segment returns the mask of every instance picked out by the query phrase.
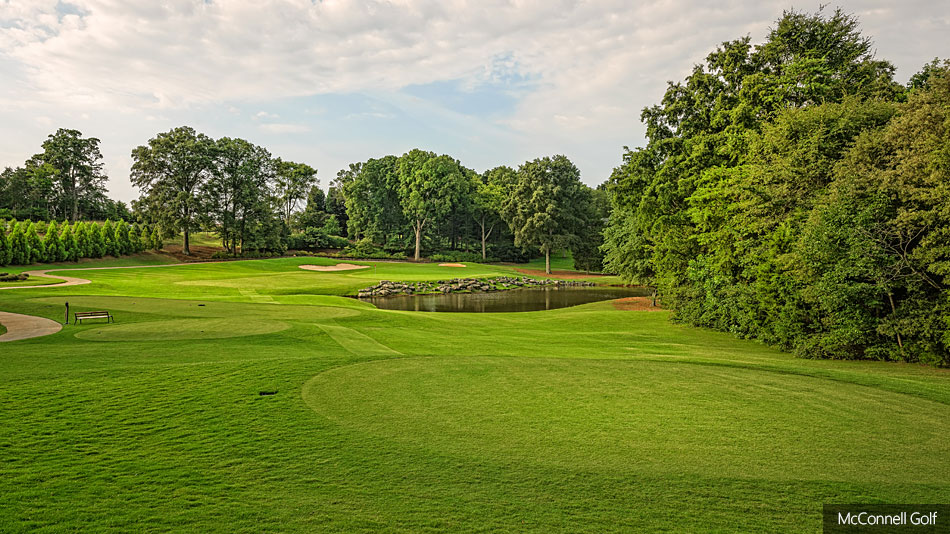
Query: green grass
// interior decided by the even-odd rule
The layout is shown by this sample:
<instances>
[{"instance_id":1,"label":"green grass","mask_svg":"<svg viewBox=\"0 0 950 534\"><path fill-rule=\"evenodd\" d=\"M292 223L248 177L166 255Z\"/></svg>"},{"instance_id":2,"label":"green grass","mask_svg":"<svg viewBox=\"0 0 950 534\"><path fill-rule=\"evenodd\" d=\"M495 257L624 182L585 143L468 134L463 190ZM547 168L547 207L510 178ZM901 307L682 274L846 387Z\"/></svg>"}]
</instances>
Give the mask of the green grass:
<instances>
[{"instance_id":1,"label":"green grass","mask_svg":"<svg viewBox=\"0 0 950 534\"><path fill-rule=\"evenodd\" d=\"M373 269L324 273L298 269L301 264L335 264L317 257L182 266L70 272L93 284L0 292L0 309L61 320L66 299L74 311L108 309L117 323L70 325L55 335L0 345L0 493L4 494L0 531L377 532L601 532L612 531L677 532L819 532L822 502L949 502L950 491L950 372L908 364L802 360L725 334L671 324L665 312L620 312L606 302L553 311L504 314L442 314L384 311L344 296L381 280L418 280L511 274L510 267L471 265L464 270L428 264L367 262Z\"/></svg>"},{"instance_id":2,"label":"green grass","mask_svg":"<svg viewBox=\"0 0 950 534\"><path fill-rule=\"evenodd\" d=\"M62 283L62 280L53 278L37 276L30 276L27 280L15 281L10 281L0 282L0 288L5 287L16 287L40 285L47 285L51 284Z\"/></svg>"}]
</instances>

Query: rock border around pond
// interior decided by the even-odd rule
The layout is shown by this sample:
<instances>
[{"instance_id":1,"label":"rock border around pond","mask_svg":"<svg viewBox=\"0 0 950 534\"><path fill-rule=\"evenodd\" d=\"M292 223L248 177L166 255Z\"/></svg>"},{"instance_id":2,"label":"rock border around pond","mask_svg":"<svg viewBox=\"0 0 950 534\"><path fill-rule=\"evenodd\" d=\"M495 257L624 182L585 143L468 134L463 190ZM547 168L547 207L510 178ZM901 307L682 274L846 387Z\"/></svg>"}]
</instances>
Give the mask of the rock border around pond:
<instances>
[{"instance_id":1,"label":"rock border around pond","mask_svg":"<svg viewBox=\"0 0 950 534\"><path fill-rule=\"evenodd\" d=\"M375 285L359 290L357 298L386 297L404 295L464 293L502 291L524 288L553 287L591 287L597 285L591 282L565 280L537 279L525 277L498 277L494 278L456 278L449 280L440 280L436 282L395 282L384 280Z\"/></svg>"}]
</instances>

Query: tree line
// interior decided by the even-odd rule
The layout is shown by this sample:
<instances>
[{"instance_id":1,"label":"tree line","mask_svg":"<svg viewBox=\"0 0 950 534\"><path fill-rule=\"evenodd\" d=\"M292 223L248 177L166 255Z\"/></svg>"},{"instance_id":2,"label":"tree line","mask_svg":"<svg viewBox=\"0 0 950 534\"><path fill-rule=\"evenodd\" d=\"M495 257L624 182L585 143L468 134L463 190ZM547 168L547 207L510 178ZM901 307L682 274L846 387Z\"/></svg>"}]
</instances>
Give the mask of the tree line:
<instances>
[{"instance_id":1,"label":"tree line","mask_svg":"<svg viewBox=\"0 0 950 534\"><path fill-rule=\"evenodd\" d=\"M550 272L550 254L557 249L571 249L577 257L590 256L591 265L600 263L597 247L600 227L606 216L606 192L593 190L581 183L579 169L564 155L539 158L525 163L516 169L501 165L479 174L450 156L416 149L399 156L389 155L354 164L339 172L329 191L343 200L346 229L350 238L371 242L389 251L412 251L414 260L420 260L424 251L445 258L524 261L526 251L544 254Z\"/></svg>"},{"instance_id":2,"label":"tree line","mask_svg":"<svg viewBox=\"0 0 950 534\"><path fill-rule=\"evenodd\" d=\"M132 151L131 182L141 190L141 197L133 203L133 209L142 219L159 226L169 236L181 233L183 237L183 254L191 254L190 237L196 230L207 229L216 232L227 252L235 255L250 252L283 252L286 248L286 237L298 203L312 194L312 189L318 186L317 171L308 165L274 158L266 149L242 139L224 137L216 140L185 126L161 133Z\"/></svg>"},{"instance_id":3,"label":"tree line","mask_svg":"<svg viewBox=\"0 0 950 534\"><path fill-rule=\"evenodd\" d=\"M0 221L0 265L27 265L33 263L74 262L82 258L100 258L104 256L119 256L139 253L151 249L162 249L162 238L157 228L152 229L136 224L129 224L123 220L115 221L107 220L102 224L79 221L72 224L64 223L59 225L55 222L13 221Z\"/></svg>"},{"instance_id":4,"label":"tree line","mask_svg":"<svg viewBox=\"0 0 950 534\"><path fill-rule=\"evenodd\" d=\"M0 219L28 219L36 221L67 220L74 222L79 220L132 219L126 204L107 198L105 188L106 176L104 172L98 138L86 138L77 130L60 128L42 143L42 151L29 159L21 166L15 168L7 167L0 174Z\"/></svg>"},{"instance_id":5,"label":"tree line","mask_svg":"<svg viewBox=\"0 0 950 534\"><path fill-rule=\"evenodd\" d=\"M785 12L763 43L754 46L747 37L720 44L683 82L671 83L659 104L643 109L647 146L628 150L608 181L611 210L603 247L606 268L628 280L655 286L677 320L757 339L813 358L866 358L950 364L950 138L950 63L934 60L903 85L894 81L894 65L874 57L871 40L861 35L856 18L840 11L830 13Z\"/></svg>"}]
</instances>

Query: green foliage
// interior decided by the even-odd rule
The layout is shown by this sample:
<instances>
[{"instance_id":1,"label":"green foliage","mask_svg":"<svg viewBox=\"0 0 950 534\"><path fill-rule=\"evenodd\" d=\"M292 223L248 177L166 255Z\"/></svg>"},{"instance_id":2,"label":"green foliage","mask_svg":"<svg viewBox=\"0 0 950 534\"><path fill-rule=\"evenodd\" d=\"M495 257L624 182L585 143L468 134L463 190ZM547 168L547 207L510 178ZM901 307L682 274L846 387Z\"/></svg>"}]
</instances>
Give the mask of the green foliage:
<instances>
[{"instance_id":1,"label":"green foliage","mask_svg":"<svg viewBox=\"0 0 950 534\"><path fill-rule=\"evenodd\" d=\"M31 249L27 240L22 223L14 224L9 237L9 245L11 253L11 257L10 264L23 265L31 263Z\"/></svg>"},{"instance_id":2,"label":"green foliage","mask_svg":"<svg viewBox=\"0 0 950 534\"><path fill-rule=\"evenodd\" d=\"M105 254L106 246L103 238L103 234L101 228L98 224L90 222L85 226L84 231L88 248L87 253L88 257L93 258L100 258Z\"/></svg>"},{"instance_id":3,"label":"green foliage","mask_svg":"<svg viewBox=\"0 0 950 534\"><path fill-rule=\"evenodd\" d=\"M46 261L51 262L60 262L65 261L66 253L64 246L60 238L61 231L54 220L48 227L44 239L44 245L46 253Z\"/></svg>"},{"instance_id":4,"label":"green foliage","mask_svg":"<svg viewBox=\"0 0 950 534\"><path fill-rule=\"evenodd\" d=\"M78 249L77 242L72 228L69 224L64 224L60 239L64 252L64 261L74 262L77 261L80 256L80 252Z\"/></svg>"},{"instance_id":5,"label":"green foliage","mask_svg":"<svg viewBox=\"0 0 950 534\"><path fill-rule=\"evenodd\" d=\"M132 152L131 182L143 192L139 205L148 214L151 220L182 232L184 236L183 253L190 254L189 235L199 227L198 215L201 207L201 189L207 183L215 168L215 142L203 134L198 133L192 128L182 126L158 135L150 140L147 145L136 147Z\"/></svg>"},{"instance_id":6,"label":"green foliage","mask_svg":"<svg viewBox=\"0 0 950 534\"><path fill-rule=\"evenodd\" d=\"M37 232L37 225L31 222L27 228L26 233L27 244L31 250L30 255L32 261L38 263L46 262L46 252L44 244Z\"/></svg>"},{"instance_id":7,"label":"green foliage","mask_svg":"<svg viewBox=\"0 0 950 534\"><path fill-rule=\"evenodd\" d=\"M305 164L282 160L278 158L274 163L276 173L275 186L275 194L281 206L281 213L286 223L290 225L291 217L295 210L298 202L309 192L312 197L314 188L321 192L317 178L317 170ZM314 206L311 207L315 210L319 208L319 199L313 198Z\"/></svg>"},{"instance_id":8,"label":"green foliage","mask_svg":"<svg viewBox=\"0 0 950 534\"><path fill-rule=\"evenodd\" d=\"M507 224L514 231L514 243L519 246L537 246L546 256L546 272L550 272L550 254L552 250L569 247L576 244L592 220L590 189L580 183L580 174L575 165L563 155L536 159L520 166L517 173L518 178L503 206L503 213Z\"/></svg>"},{"instance_id":9,"label":"green foliage","mask_svg":"<svg viewBox=\"0 0 950 534\"><path fill-rule=\"evenodd\" d=\"M447 217L454 212L463 209L470 196L471 181L457 160L446 155L438 156L431 152L415 149L401 156L398 162L399 198L403 213L410 223L415 234L414 258L417 262L421 257L423 233L427 228L427 223L434 223Z\"/></svg>"},{"instance_id":10,"label":"green foliage","mask_svg":"<svg viewBox=\"0 0 950 534\"><path fill-rule=\"evenodd\" d=\"M349 241L345 238L338 236L328 234L323 228L318 228L310 227L299 233L293 233L288 238L288 248L295 250L314 250L332 248L343 248L349 246Z\"/></svg>"},{"instance_id":11,"label":"green foliage","mask_svg":"<svg viewBox=\"0 0 950 534\"><path fill-rule=\"evenodd\" d=\"M5 221L0 220L0 265L9 265L12 261L12 251L9 239L8 234L5 228Z\"/></svg>"},{"instance_id":12,"label":"green foliage","mask_svg":"<svg viewBox=\"0 0 950 534\"><path fill-rule=\"evenodd\" d=\"M107 219L100 228L100 232L103 249L103 255L118 257L119 253L119 249L116 241L115 226L111 220Z\"/></svg>"},{"instance_id":13,"label":"green foliage","mask_svg":"<svg viewBox=\"0 0 950 534\"><path fill-rule=\"evenodd\" d=\"M371 239L367 238L363 238L345 247L338 255L344 257L362 259L405 259L407 254L400 252L390 253L373 243Z\"/></svg>"},{"instance_id":14,"label":"green foliage","mask_svg":"<svg viewBox=\"0 0 950 534\"><path fill-rule=\"evenodd\" d=\"M130 229L128 224L124 221L120 220L115 224L114 231L115 250L117 254L114 255L126 255L134 253L130 235Z\"/></svg>"},{"instance_id":15,"label":"green foliage","mask_svg":"<svg viewBox=\"0 0 950 534\"><path fill-rule=\"evenodd\" d=\"M753 47L747 38L723 44L682 84L671 84L661 104L644 110L649 140L647 147L626 151L623 164L612 173L609 190L612 210L604 234L605 267L629 280L658 286L664 305L675 310L677 319L763 340L807 357L898 359L945 364L950 361L943 337L946 330L942 241L947 223L936 206L945 195L940 160L946 137L944 71L935 62L913 81L909 96L892 80L893 66L873 58L871 42L859 34L856 19L837 11L830 15L787 12L761 45Z\"/></svg>"},{"instance_id":16,"label":"green foliage","mask_svg":"<svg viewBox=\"0 0 950 534\"><path fill-rule=\"evenodd\" d=\"M334 214L329 214L326 219L322 227L323 232L329 235L336 236L342 235L342 229L339 223L337 216Z\"/></svg>"}]
</instances>

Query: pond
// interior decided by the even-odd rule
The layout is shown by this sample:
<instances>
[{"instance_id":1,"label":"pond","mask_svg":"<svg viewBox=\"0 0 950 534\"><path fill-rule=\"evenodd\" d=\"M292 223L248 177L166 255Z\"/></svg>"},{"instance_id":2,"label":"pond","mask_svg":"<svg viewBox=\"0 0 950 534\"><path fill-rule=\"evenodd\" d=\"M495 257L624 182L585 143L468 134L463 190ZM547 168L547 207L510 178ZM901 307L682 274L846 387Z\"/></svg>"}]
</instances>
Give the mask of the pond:
<instances>
[{"instance_id":1,"label":"pond","mask_svg":"<svg viewBox=\"0 0 950 534\"><path fill-rule=\"evenodd\" d=\"M369 302L381 309L412 311L441 312L519 312L549 310L600 301L635 296L649 296L653 292L647 288L605 287L546 287L544 288L529 288L489 292L434 294L361 298L360 300Z\"/></svg>"}]
</instances>

